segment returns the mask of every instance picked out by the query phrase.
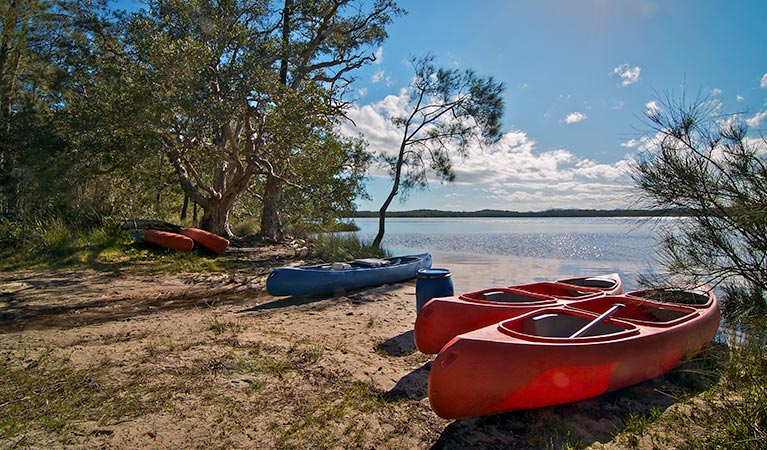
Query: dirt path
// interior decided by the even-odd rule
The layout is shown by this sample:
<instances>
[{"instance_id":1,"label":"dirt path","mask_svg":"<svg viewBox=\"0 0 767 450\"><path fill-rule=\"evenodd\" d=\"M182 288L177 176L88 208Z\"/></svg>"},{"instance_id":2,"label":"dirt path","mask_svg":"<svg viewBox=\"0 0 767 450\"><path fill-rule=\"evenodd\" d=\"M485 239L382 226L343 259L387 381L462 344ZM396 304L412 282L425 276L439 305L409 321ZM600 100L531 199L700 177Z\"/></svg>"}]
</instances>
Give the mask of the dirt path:
<instances>
[{"instance_id":1,"label":"dirt path","mask_svg":"<svg viewBox=\"0 0 767 450\"><path fill-rule=\"evenodd\" d=\"M453 421L438 418L430 409L426 390L431 357L416 351L411 338L415 316L415 282L381 287L334 298L274 298L264 291L265 275L283 258L261 255L249 266L226 275L166 275L107 273L83 270L0 273L0 362L5 375L0 395L0 447L179 448L559 448L566 444L584 447L609 442L622 429L628 415L666 408L674 402L665 392L675 389L663 378L596 399L554 408Z\"/></svg>"}]
</instances>

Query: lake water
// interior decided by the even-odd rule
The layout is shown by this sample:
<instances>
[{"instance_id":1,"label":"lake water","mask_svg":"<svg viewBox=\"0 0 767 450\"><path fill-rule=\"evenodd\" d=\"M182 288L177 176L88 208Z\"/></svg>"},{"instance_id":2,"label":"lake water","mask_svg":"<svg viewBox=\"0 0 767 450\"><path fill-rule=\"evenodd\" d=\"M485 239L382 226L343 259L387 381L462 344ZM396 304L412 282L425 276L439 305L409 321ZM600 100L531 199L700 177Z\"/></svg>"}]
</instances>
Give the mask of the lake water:
<instances>
[{"instance_id":1,"label":"lake water","mask_svg":"<svg viewBox=\"0 0 767 450\"><path fill-rule=\"evenodd\" d=\"M387 218L386 232L382 245L396 255L428 252L432 254L434 267L448 268L452 272L456 293L529 282L617 272L623 279L626 290L638 288L637 276L659 273L659 265L654 261L657 235L654 226L660 221L677 221L682 219L672 218L401 218ZM361 230L357 234L366 241L372 241L377 231L378 221L374 218L358 218L353 220Z\"/></svg>"}]
</instances>

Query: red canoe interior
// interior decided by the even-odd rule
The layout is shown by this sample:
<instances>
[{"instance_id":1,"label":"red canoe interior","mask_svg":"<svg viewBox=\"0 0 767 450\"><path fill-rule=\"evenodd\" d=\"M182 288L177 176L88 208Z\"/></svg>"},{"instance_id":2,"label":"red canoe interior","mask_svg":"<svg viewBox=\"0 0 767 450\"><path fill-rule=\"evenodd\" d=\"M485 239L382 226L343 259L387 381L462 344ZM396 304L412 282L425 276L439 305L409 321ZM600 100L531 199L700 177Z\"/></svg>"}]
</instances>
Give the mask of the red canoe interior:
<instances>
[{"instance_id":1,"label":"red canoe interior","mask_svg":"<svg viewBox=\"0 0 767 450\"><path fill-rule=\"evenodd\" d=\"M542 309L529 314L502 322L498 325L498 329L505 334L528 341L545 342L566 342L570 343L581 342L595 342L618 339L634 335L639 332L636 326L626 323L614 322L608 319L602 321L594 326L577 338L569 338L577 331L594 320L597 316L578 311L574 311L563 309Z\"/></svg>"},{"instance_id":2,"label":"red canoe interior","mask_svg":"<svg viewBox=\"0 0 767 450\"><path fill-rule=\"evenodd\" d=\"M536 283L512 286L512 288L532 293L544 295L548 295L563 299L576 299L592 297L605 293L600 289L585 287L577 287L570 285L554 282L541 282Z\"/></svg>"},{"instance_id":3,"label":"red canoe interior","mask_svg":"<svg viewBox=\"0 0 767 450\"><path fill-rule=\"evenodd\" d=\"M689 306L699 308L706 308L710 307L713 300L711 296L704 292L695 290L670 288L668 289L653 289L629 292L625 295L666 303Z\"/></svg>"},{"instance_id":4,"label":"red canoe interior","mask_svg":"<svg viewBox=\"0 0 767 450\"><path fill-rule=\"evenodd\" d=\"M542 304L540 305L553 304L557 300L551 296L509 288L492 288L475 292L463 294L459 298L463 300L499 303Z\"/></svg>"},{"instance_id":5,"label":"red canoe interior","mask_svg":"<svg viewBox=\"0 0 767 450\"><path fill-rule=\"evenodd\" d=\"M639 324L660 327L669 327L687 321L698 315L695 309L671 305L666 305L623 296L617 297L607 296L603 297L571 303L568 307L576 308L597 314L601 314L617 303L624 304L623 308L619 309L611 315L612 318L626 320Z\"/></svg>"},{"instance_id":6,"label":"red canoe interior","mask_svg":"<svg viewBox=\"0 0 767 450\"><path fill-rule=\"evenodd\" d=\"M611 290L615 288L617 284L617 281L609 278L597 277L591 277L589 278L577 278L561 280L559 282L561 283L575 285L583 287L594 288L602 290Z\"/></svg>"}]
</instances>

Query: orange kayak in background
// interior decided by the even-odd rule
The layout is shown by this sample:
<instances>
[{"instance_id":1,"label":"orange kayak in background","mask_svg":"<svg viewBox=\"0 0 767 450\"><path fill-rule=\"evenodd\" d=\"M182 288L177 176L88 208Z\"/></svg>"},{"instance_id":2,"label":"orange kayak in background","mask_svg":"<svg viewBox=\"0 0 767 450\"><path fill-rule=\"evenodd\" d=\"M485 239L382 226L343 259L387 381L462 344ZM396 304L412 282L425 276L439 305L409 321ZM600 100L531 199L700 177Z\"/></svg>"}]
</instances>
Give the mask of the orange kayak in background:
<instances>
[{"instance_id":1,"label":"orange kayak in background","mask_svg":"<svg viewBox=\"0 0 767 450\"><path fill-rule=\"evenodd\" d=\"M493 288L451 297L435 298L426 303L417 316L414 329L415 344L422 353L436 354L455 336L542 308L595 297L622 293L622 282L618 273L595 277L574 278L553 282L543 282L511 286L504 288Z\"/></svg>"},{"instance_id":2,"label":"orange kayak in background","mask_svg":"<svg viewBox=\"0 0 767 450\"><path fill-rule=\"evenodd\" d=\"M182 228L179 233L188 237L198 244L208 249L217 255L223 253L229 245L229 241L226 239L213 233L203 230L195 228Z\"/></svg>"},{"instance_id":3,"label":"orange kayak in background","mask_svg":"<svg viewBox=\"0 0 767 450\"><path fill-rule=\"evenodd\" d=\"M192 250L194 246L194 241L190 238L176 233L154 230L148 230L143 233L143 240L149 243L177 251L188 252Z\"/></svg>"},{"instance_id":4,"label":"orange kayak in background","mask_svg":"<svg viewBox=\"0 0 767 450\"><path fill-rule=\"evenodd\" d=\"M618 296L608 295L539 309L456 337L445 346L433 362L429 376L428 393L432 408L439 416L451 419L542 407L583 400L654 378L673 368L680 360L693 356L711 342L718 330L720 317L718 302L712 290L707 287L694 290L680 289L651 291L659 297L673 292L670 301L657 301L638 297L643 291ZM680 297L695 300L693 305L683 305Z\"/></svg>"}]
</instances>

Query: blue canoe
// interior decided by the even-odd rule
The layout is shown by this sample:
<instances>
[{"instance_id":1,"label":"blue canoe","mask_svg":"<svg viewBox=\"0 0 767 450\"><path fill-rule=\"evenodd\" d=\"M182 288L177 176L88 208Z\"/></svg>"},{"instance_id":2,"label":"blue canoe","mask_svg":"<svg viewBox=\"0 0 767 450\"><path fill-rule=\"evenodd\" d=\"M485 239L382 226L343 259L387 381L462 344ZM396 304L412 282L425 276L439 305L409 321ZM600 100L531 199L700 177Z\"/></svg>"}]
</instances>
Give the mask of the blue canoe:
<instances>
[{"instance_id":1,"label":"blue canoe","mask_svg":"<svg viewBox=\"0 0 767 450\"><path fill-rule=\"evenodd\" d=\"M267 291L274 296L298 296L316 294L340 294L349 290L400 282L416 278L418 269L430 268L432 261L429 253L380 259L363 259L339 263L305 266L276 268L269 276L266 283Z\"/></svg>"}]
</instances>

